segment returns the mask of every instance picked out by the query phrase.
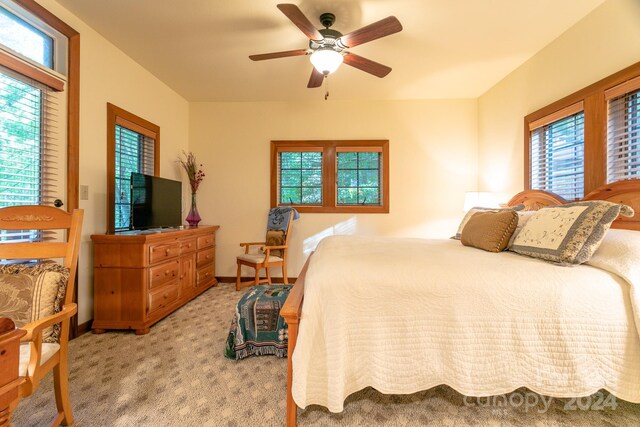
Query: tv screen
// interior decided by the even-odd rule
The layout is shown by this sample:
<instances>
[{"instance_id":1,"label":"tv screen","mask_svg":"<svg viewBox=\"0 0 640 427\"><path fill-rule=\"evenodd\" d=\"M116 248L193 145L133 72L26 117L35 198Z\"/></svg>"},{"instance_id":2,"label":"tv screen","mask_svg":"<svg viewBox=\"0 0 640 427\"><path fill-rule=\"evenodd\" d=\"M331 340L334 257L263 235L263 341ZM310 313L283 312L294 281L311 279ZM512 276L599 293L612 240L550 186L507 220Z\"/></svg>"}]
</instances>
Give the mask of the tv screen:
<instances>
[{"instance_id":1,"label":"tv screen","mask_svg":"<svg viewBox=\"0 0 640 427\"><path fill-rule=\"evenodd\" d=\"M139 173L131 173L131 215L130 228L133 230L139 230L152 228L171 227L176 227L182 224L181 212L182 198L182 182Z\"/></svg>"}]
</instances>

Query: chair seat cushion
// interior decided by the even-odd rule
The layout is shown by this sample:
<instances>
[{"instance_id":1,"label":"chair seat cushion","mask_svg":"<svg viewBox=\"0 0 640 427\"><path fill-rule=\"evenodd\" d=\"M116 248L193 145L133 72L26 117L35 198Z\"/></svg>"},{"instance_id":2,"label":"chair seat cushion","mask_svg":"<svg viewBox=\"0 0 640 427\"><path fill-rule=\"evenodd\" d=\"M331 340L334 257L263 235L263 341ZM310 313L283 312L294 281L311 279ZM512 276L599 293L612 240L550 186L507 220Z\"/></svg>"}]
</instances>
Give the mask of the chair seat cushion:
<instances>
[{"instance_id":1,"label":"chair seat cushion","mask_svg":"<svg viewBox=\"0 0 640 427\"><path fill-rule=\"evenodd\" d=\"M265 254L244 254L237 256L238 260L248 261L249 262L258 264L264 262ZM276 262L282 262L283 258L277 256L269 255L269 263Z\"/></svg>"},{"instance_id":2,"label":"chair seat cushion","mask_svg":"<svg viewBox=\"0 0 640 427\"><path fill-rule=\"evenodd\" d=\"M55 263L43 263L35 265L15 264L0 266L0 315L12 319L18 328L32 322L57 313L61 310L62 305L70 272L67 268ZM43 330L43 342L57 342L59 337L59 325L57 324Z\"/></svg>"},{"instance_id":3,"label":"chair seat cushion","mask_svg":"<svg viewBox=\"0 0 640 427\"><path fill-rule=\"evenodd\" d=\"M31 345L28 343L24 343L20 345L19 373L19 376L24 376L27 374L28 362L29 364ZM40 365L44 364L60 349L60 345L57 343L42 343L42 352Z\"/></svg>"}]
</instances>

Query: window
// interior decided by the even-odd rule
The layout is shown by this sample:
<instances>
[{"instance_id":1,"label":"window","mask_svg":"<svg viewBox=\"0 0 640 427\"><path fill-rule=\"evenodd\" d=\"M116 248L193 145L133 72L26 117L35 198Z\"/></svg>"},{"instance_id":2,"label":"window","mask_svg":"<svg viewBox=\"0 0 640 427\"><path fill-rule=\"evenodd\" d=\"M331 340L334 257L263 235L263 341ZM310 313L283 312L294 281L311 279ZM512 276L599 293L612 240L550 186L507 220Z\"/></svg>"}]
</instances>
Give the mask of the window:
<instances>
[{"instance_id":1,"label":"window","mask_svg":"<svg viewBox=\"0 0 640 427\"><path fill-rule=\"evenodd\" d=\"M108 232L112 233L129 229L130 223L130 181L132 172L136 172L151 175L159 175L159 146L160 130L158 126L111 104L107 104L108 116L108 166L107 170L108 178Z\"/></svg>"},{"instance_id":2,"label":"window","mask_svg":"<svg viewBox=\"0 0 640 427\"><path fill-rule=\"evenodd\" d=\"M51 69L54 69L53 56L53 38L43 32L19 17L5 9L0 7L0 42L7 47L24 56L34 61Z\"/></svg>"},{"instance_id":3,"label":"window","mask_svg":"<svg viewBox=\"0 0 640 427\"><path fill-rule=\"evenodd\" d=\"M376 206L380 205L381 195L381 170L382 162L381 149L375 149L367 148L359 149L356 147L337 148L337 204L340 206Z\"/></svg>"},{"instance_id":4,"label":"window","mask_svg":"<svg viewBox=\"0 0 640 427\"><path fill-rule=\"evenodd\" d=\"M581 199L597 188L608 183L628 179L640 179L640 66L639 62L582 89L530 114L525 117L525 144L524 175L526 188L550 191L558 194L569 200Z\"/></svg>"},{"instance_id":5,"label":"window","mask_svg":"<svg viewBox=\"0 0 640 427\"><path fill-rule=\"evenodd\" d=\"M272 161L271 198L272 206L292 206L301 212L352 213L385 213L389 211L388 179L389 175L388 158L388 141L370 140L372 141L272 141Z\"/></svg>"},{"instance_id":6,"label":"window","mask_svg":"<svg viewBox=\"0 0 640 427\"><path fill-rule=\"evenodd\" d=\"M607 144L607 183L625 179L640 178L640 76L604 92L608 102Z\"/></svg>"},{"instance_id":7,"label":"window","mask_svg":"<svg viewBox=\"0 0 640 427\"><path fill-rule=\"evenodd\" d=\"M50 101L54 94L46 87L0 67L0 206L47 204L51 204L56 197L53 184L56 179L55 139L48 137L52 131L52 111L57 103Z\"/></svg>"},{"instance_id":8,"label":"window","mask_svg":"<svg viewBox=\"0 0 640 427\"><path fill-rule=\"evenodd\" d=\"M279 202L280 205L322 205L322 152L320 148L318 151L285 151L278 153L278 164L280 165L279 184L280 191Z\"/></svg>"},{"instance_id":9,"label":"window","mask_svg":"<svg viewBox=\"0 0 640 427\"><path fill-rule=\"evenodd\" d=\"M580 102L530 124L530 175L529 180L531 189L537 189L553 192L569 200L581 199L584 195L584 117L583 104Z\"/></svg>"}]
</instances>

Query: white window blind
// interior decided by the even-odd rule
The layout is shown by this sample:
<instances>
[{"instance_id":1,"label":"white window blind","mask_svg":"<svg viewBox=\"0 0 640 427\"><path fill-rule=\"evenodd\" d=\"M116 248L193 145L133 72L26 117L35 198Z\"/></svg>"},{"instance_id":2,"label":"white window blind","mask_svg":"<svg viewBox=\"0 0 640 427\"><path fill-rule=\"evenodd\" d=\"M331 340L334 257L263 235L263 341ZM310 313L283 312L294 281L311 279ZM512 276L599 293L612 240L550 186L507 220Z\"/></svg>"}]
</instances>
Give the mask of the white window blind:
<instances>
[{"instance_id":1,"label":"white window blind","mask_svg":"<svg viewBox=\"0 0 640 427\"><path fill-rule=\"evenodd\" d=\"M54 192L56 188L57 170L56 124L57 94L39 83L30 80L0 66L0 207L19 205L51 205L58 196ZM30 231L12 232L3 234L2 239L28 238L32 240L39 237L37 233Z\"/></svg>"},{"instance_id":2,"label":"white window blind","mask_svg":"<svg viewBox=\"0 0 640 427\"><path fill-rule=\"evenodd\" d=\"M128 230L130 226L130 187L131 173L136 172L150 175L154 175L155 144L155 140L151 137L127 128L119 124L115 124L115 137L116 141L115 148L115 228L116 231Z\"/></svg>"},{"instance_id":3,"label":"white window blind","mask_svg":"<svg viewBox=\"0 0 640 427\"><path fill-rule=\"evenodd\" d=\"M575 200L584 197L584 113L582 103L579 103L530 124L530 188L553 192L569 200Z\"/></svg>"},{"instance_id":4,"label":"white window blind","mask_svg":"<svg viewBox=\"0 0 640 427\"><path fill-rule=\"evenodd\" d=\"M640 77L605 92L605 96L608 100L607 145L607 182L613 182L626 179L640 178Z\"/></svg>"}]
</instances>

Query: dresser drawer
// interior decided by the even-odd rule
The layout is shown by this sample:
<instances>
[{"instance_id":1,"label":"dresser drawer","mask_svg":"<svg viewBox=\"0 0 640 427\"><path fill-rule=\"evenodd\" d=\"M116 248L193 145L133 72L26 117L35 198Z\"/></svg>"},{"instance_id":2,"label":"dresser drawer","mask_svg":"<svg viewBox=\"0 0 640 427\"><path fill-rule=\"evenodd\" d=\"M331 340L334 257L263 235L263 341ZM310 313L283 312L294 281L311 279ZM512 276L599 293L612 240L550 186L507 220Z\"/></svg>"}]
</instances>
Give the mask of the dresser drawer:
<instances>
[{"instance_id":1,"label":"dresser drawer","mask_svg":"<svg viewBox=\"0 0 640 427\"><path fill-rule=\"evenodd\" d=\"M180 253L183 254L193 252L196 250L197 240L195 237L193 238L181 240L180 245Z\"/></svg>"},{"instance_id":2,"label":"dresser drawer","mask_svg":"<svg viewBox=\"0 0 640 427\"><path fill-rule=\"evenodd\" d=\"M214 248L210 248L210 249L203 250L197 253L196 267L201 267L210 264L214 262L215 256Z\"/></svg>"},{"instance_id":3,"label":"dresser drawer","mask_svg":"<svg viewBox=\"0 0 640 427\"><path fill-rule=\"evenodd\" d=\"M197 249L199 249L214 245L215 241L215 236L213 235L204 235L206 236L201 236L197 238Z\"/></svg>"},{"instance_id":4,"label":"dresser drawer","mask_svg":"<svg viewBox=\"0 0 640 427\"><path fill-rule=\"evenodd\" d=\"M175 282L150 291L148 295L148 313L150 314L156 311L167 307L174 303L178 299L179 291L178 281Z\"/></svg>"},{"instance_id":5,"label":"dresser drawer","mask_svg":"<svg viewBox=\"0 0 640 427\"><path fill-rule=\"evenodd\" d=\"M213 265L209 265L204 267L198 268L197 273L196 287L200 287L209 283L214 280L214 272Z\"/></svg>"},{"instance_id":6,"label":"dresser drawer","mask_svg":"<svg viewBox=\"0 0 640 427\"><path fill-rule=\"evenodd\" d=\"M149 269L149 289L153 289L158 287L174 279L178 278L179 274L179 268L180 264L178 260L167 262L156 266Z\"/></svg>"},{"instance_id":7,"label":"dresser drawer","mask_svg":"<svg viewBox=\"0 0 640 427\"><path fill-rule=\"evenodd\" d=\"M156 264L165 260L178 256L180 253L180 245L174 243L170 244L157 244L149 246L149 264Z\"/></svg>"}]
</instances>

